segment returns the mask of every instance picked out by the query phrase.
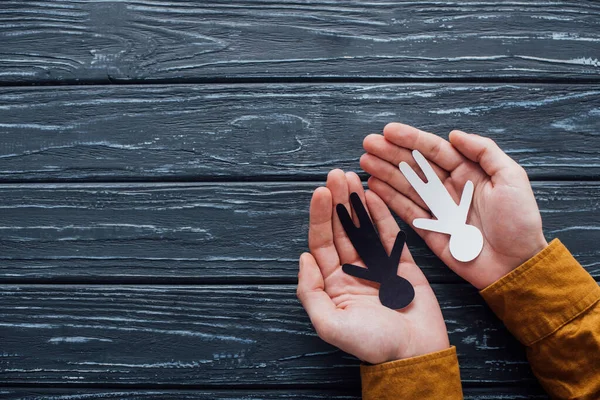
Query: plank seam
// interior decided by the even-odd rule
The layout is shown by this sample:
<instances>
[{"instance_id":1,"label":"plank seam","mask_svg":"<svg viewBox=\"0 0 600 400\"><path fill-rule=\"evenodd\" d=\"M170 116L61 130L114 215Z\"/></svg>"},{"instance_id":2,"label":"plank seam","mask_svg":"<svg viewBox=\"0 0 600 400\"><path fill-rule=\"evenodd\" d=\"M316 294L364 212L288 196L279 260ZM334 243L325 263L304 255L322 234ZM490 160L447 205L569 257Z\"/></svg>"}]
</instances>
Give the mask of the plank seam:
<instances>
[{"instance_id":1,"label":"plank seam","mask_svg":"<svg viewBox=\"0 0 600 400\"><path fill-rule=\"evenodd\" d=\"M249 278L245 280L230 279L230 280L221 278L211 279L204 278L200 279L174 278L169 278L165 279L154 277L150 277L146 279L106 279L95 277L93 280L60 278L56 279L51 278L47 279L40 278L22 279L8 279L4 278L0 279L0 285L5 287L12 286L85 286L93 287L96 286L118 287L141 286L164 287L186 286L195 287L239 286L266 286L273 287L282 286L289 287L297 285L297 279L278 278L272 279L261 277L255 279ZM429 279L430 284L439 285L467 285L466 281L459 278L453 281L449 280L443 280Z\"/></svg>"},{"instance_id":2,"label":"plank seam","mask_svg":"<svg viewBox=\"0 0 600 400\"><path fill-rule=\"evenodd\" d=\"M319 175L312 175L300 176L291 174L289 175L273 175L222 177L200 176L184 176L162 177L155 179L151 177L143 178L122 178L113 180L100 178L96 179L91 178L79 179L24 179L20 180L2 179L0 176L0 185L25 185L48 184L133 184L162 183L166 184L173 183L224 184L232 183L237 184L251 183L256 184L267 183L313 183L317 185L321 185L325 182L327 174L324 173ZM529 178L531 182L600 182L600 176L585 176L575 175L549 176L534 174L530 174ZM363 172L356 172L365 184L370 176ZM358 158L356 162L358 164Z\"/></svg>"},{"instance_id":3,"label":"plank seam","mask_svg":"<svg viewBox=\"0 0 600 400\"><path fill-rule=\"evenodd\" d=\"M142 390L147 389L174 390L222 390L230 392L236 391L257 390L279 390L283 389L300 390L314 390L331 391L341 389L359 389L361 385L354 385L344 382L333 384L307 384L303 385L293 384L266 384L248 385L250 384L237 385L233 383L226 385L168 384L145 384L141 385L137 384L98 384L90 383L86 384L70 383L60 383L59 382L46 384L40 383L35 384L23 383L10 383L9 386L2 386L2 389L32 389L37 388L44 389L48 388L55 389L103 389L107 390L114 389ZM474 381L466 380L462 381L463 387L476 388L489 388L500 387L498 382ZM524 381L507 381L501 383L503 388L521 388L528 387L535 382L532 378Z\"/></svg>"},{"instance_id":4,"label":"plank seam","mask_svg":"<svg viewBox=\"0 0 600 400\"><path fill-rule=\"evenodd\" d=\"M12 279L0 278L0 285L5 286L90 286L105 286L116 287L139 286L165 287L182 286L198 287L211 286L297 286L297 280L292 278L280 278L278 277L271 279L263 277L231 279L217 278L199 278L199 279L184 277L179 278L175 277L168 277L164 279L160 277L150 277L143 279L131 279L127 278L119 279L111 279L103 277L95 277L88 280L79 277L72 279L62 277L57 279L51 278L33 278L29 279L18 278ZM438 285L468 285L466 281L458 277L454 280L447 279L441 280L434 277L428 278L429 284ZM595 282L600 282L600 277L594 277Z\"/></svg>"},{"instance_id":5,"label":"plank seam","mask_svg":"<svg viewBox=\"0 0 600 400\"><path fill-rule=\"evenodd\" d=\"M559 85L582 84L600 85L600 74L596 77L547 78L526 78L508 77L500 79L493 77L438 78L430 77L416 77L412 78L402 77L379 77L375 76L353 77L287 77L283 76L277 77L245 77L180 79L142 79L120 80L113 79L107 80L63 80L59 81L53 80L43 80L32 82L16 82L0 81L0 87L41 87L90 86L122 86L139 85L143 86L164 85L174 86L187 85L218 85L259 84L352 84L365 83L388 84L414 84L425 83L448 84L518 84Z\"/></svg>"}]
</instances>

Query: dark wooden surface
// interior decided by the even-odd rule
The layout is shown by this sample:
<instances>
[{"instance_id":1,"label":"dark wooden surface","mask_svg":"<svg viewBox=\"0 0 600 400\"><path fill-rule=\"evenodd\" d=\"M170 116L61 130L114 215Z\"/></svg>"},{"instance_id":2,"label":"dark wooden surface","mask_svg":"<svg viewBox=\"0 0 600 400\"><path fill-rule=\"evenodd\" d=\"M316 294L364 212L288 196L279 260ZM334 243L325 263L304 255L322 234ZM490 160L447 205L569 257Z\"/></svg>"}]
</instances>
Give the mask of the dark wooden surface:
<instances>
[{"instance_id":1,"label":"dark wooden surface","mask_svg":"<svg viewBox=\"0 0 600 400\"><path fill-rule=\"evenodd\" d=\"M362 138L396 119L445 135L454 127L490 136L528 170L549 238L560 237L595 278L600 278L597 244L600 239L600 5L593 1L517 2L307 1L26 1L10 0L0 6L0 399L241 399L359 399L358 361L319 340L294 295L298 254L306 249L307 211L311 191L323 182L328 169L339 167L357 171ZM409 229L409 245L438 294L453 344L458 348L466 399L546 399L530 371L523 350L488 309L476 291L447 270Z\"/></svg>"},{"instance_id":2,"label":"dark wooden surface","mask_svg":"<svg viewBox=\"0 0 600 400\"><path fill-rule=\"evenodd\" d=\"M360 400L360 395L357 391L329 390L325 389L311 390L207 390L200 389L194 390L175 390L155 389L137 390L117 389L109 390L87 389L37 389L33 390L25 389L8 389L0 389L0 399L5 400L110 400L118 399L129 400L270 400L280 399L301 400ZM509 387L487 388L467 388L464 389L464 400L519 400L523 399L532 400L548 399L536 387L520 388Z\"/></svg>"},{"instance_id":3,"label":"dark wooden surface","mask_svg":"<svg viewBox=\"0 0 600 400\"><path fill-rule=\"evenodd\" d=\"M600 134L600 86L577 85L415 84L262 84L234 85L164 85L22 88L0 88L0 128L3 132L0 148L0 170L4 181L45 180L130 180L151 179L237 180L241 179L268 180L322 179L331 168L359 169L358 160L362 152L362 140L367 133L380 132L387 121L401 120L445 136L456 127L494 137L505 150L526 167L532 178L553 179L600 178Z\"/></svg>"},{"instance_id":4,"label":"dark wooden surface","mask_svg":"<svg viewBox=\"0 0 600 400\"><path fill-rule=\"evenodd\" d=\"M133 81L220 79L329 78L362 78L366 77L451 79L504 78L537 80L550 78L599 80L600 6L596 1L541 1L535 2L505 1L483 2L477 0L428 2L402 1L299 1L293 0L225 1L161 1L155 0L98 2L64 1L11 1L2 7L0 40L3 55L1 80L8 82L75 82L115 83Z\"/></svg>"},{"instance_id":5,"label":"dark wooden surface","mask_svg":"<svg viewBox=\"0 0 600 400\"><path fill-rule=\"evenodd\" d=\"M312 190L322 182L296 182L292 183L166 183L76 184L30 184L0 185L0 263L0 282L21 282L154 283L246 283L250 282L295 283L297 272L297 255L307 248L308 206ZM600 206L600 182L533 182L534 188L543 218L546 238L561 237L593 277L600 278L600 251L596 244L600 242L600 221L592 217ZM417 261L431 282L439 283L462 281L442 264L407 225L400 221L408 233L408 242Z\"/></svg>"},{"instance_id":6,"label":"dark wooden surface","mask_svg":"<svg viewBox=\"0 0 600 400\"><path fill-rule=\"evenodd\" d=\"M318 385L322 387L359 387L358 361L327 344L316 336L308 318L295 298L295 285L213 285L207 286L117 285L3 285L0 290L3 307L0 313L0 326L4 334L2 358L3 379L6 384L54 384L66 381L80 384L193 385L290 385ZM482 381L500 384L529 383L532 379L529 366L516 342L499 322L494 319L475 289L465 284L433 285L445 317L451 342L456 345L461 363L461 377L466 382L476 383Z\"/></svg>"}]
</instances>

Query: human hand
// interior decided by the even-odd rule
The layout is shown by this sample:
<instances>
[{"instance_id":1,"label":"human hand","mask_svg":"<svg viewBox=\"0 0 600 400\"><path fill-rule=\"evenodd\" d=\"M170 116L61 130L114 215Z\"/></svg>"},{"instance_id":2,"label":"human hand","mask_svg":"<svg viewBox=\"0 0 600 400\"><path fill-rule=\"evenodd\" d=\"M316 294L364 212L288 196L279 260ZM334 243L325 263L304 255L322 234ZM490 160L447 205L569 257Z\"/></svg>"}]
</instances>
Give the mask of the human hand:
<instances>
[{"instance_id":1,"label":"human hand","mask_svg":"<svg viewBox=\"0 0 600 400\"><path fill-rule=\"evenodd\" d=\"M362 156L360 162L362 168L372 176L369 180L369 188L381 197L386 204L404 220L412 224L416 218L433 218L428 208L397 167L402 160L406 162L423 176L412 156L412 150L418 150L428 159L434 170L454 200L458 204L465 184L469 179L474 183L475 189L467 223L480 229L484 238L483 249L477 258L467 263L456 261L449 252L449 235L415 228L416 232L420 235L435 254L450 268L477 288L482 289L493 283L548 246L543 234L541 217L526 172L490 139L454 130L450 134L450 142L437 136L403 124L391 123L384 128L384 135L368 135L363 144L367 153Z\"/></svg>"},{"instance_id":2,"label":"human hand","mask_svg":"<svg viewBox=\"0 0 600 400\"><path fill-rule=\"evenodd\" d=\"M352 264L365 267L345 232L335 210L336 204L343 204L356 222L357 217L349 205L349 195L353 192L358 193L378 231L384 247L389 255L400 229L387 207L377 195L369 191L365 193L357 174L334 170L328 174L327 187L318 187L312 197L310 209L309 244L310 253L301 254L297 294L320 337L327 342L369 363L375 364L417 356L449 348L447 332L438 302L427 280L414 261L407 247L403 250L398 268L398 274L410 281L415 290L415 298L411 304L398 312L382 305L378 296L378 284L348 275L342 271L342 264Z\"/></svg>"}]
</instances>

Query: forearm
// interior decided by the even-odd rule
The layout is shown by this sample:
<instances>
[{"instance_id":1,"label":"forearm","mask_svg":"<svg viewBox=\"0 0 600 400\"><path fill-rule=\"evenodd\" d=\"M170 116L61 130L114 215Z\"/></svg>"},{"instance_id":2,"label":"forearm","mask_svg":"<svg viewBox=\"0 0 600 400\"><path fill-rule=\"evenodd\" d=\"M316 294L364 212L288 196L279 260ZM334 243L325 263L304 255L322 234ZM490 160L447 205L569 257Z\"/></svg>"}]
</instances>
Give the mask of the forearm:
<instances>
[{"instance_id":1,"label":"forearm","mask_svg":"<svg viewBox=\"0 0 600 400\"><path fill-rule=\"evenodd\" d=\"M503 320L507 327L527 348L527 353L533 372L550 395L557 398L600 399L600 302L600 288L594 280L579 264L558 240L554 240L546 249L498 281L481 291L482 295L496 314Z\"/></svg>"},{"instance_id":2,"label":"forearm","mask_svg":"<svg viewBox=\"0 0 600 400\"><path fill-rule=\"evenodd\" d=\"M361 365L362 395L363 400L388 400L404 399L408 400L417 399L442 399L454 400L463 399L458 362L455 346L445 350L416 357L375 365Z\"/></svg>"}]
</instances>

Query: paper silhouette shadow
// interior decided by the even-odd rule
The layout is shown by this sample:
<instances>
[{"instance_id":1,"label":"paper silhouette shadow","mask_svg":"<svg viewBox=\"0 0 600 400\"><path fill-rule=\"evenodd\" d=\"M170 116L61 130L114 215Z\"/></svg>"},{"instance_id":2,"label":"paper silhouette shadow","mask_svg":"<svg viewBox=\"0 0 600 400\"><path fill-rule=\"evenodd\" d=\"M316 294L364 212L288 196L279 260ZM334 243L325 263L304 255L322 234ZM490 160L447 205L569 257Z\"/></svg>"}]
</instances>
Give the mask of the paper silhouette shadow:
<instances>
[{"instance_id":1,"label":"paper silhouette shadow","mask_svg":"<svg viewBox=\"0 0 600 400\"><path fill-rule=\"evenodd\" d=\"M355 213L359 221L360 226L356 227L346 207L342 204L336 205L336 212L346 233L357 252L368 268L365 268L351 264L345 264L341 267L345 273L355 277L375 282L380 283L379 296L382 305L392 309L400 309L409 305L413 300L415 293L414 289L409 281L397 275L401 255L406 239L404 232L400 231L397 236L390 256L385 250L369 216L357 193L351 193L350 198Z\"/></svg>"}]
</instances>

